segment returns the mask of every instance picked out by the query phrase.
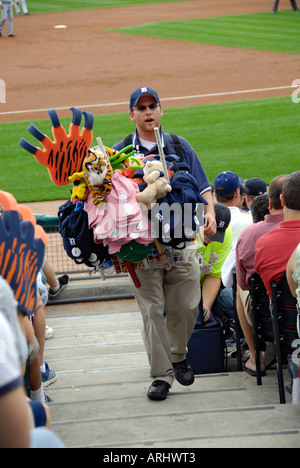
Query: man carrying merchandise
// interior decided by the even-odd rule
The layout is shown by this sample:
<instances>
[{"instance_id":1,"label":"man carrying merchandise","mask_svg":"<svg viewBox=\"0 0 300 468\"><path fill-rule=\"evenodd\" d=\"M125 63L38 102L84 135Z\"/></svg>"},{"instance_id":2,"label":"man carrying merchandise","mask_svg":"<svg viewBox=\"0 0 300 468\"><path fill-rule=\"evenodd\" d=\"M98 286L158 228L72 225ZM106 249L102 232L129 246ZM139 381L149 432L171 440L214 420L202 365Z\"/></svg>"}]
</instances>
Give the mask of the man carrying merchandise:
<instances>
[{"instance_id":1,"label":"man carrying merchandise","mask_svg":"<svg viewBox=\"0 0 300 468\"><path fill-rule=\"evenodd\" d=\"M152 384L149 389L147 396L153 400L165 400L175 378L183 385L188 386L194 383L194 373L186 358L186 347L195 325L198 314L198 307L200 300L200 274L199 265L194 254L189 262L174 266L169 270L161 268L156 268L148 270L138 269L136 273L141 284L140 289L133 286L135 295L141 311L143 320L143 337L151 369ZM163 111L157 92L149 87L144 86L135 90L130 96L130 118L136 125L135 133L121 141L114 145L114 149L119 150L131 142L137 151L136 157L159 154L154 128L159 128L164 154L178 154L173 136L163 132L160 123ZM205 235L212 235L216 234L216 223L211 188L201 164L190 144L182 136L174 138L179 143L182 162L188 164L199 188L199 194L206 200L207 204L204 209L205 213Z\"/></svg>"}]
</instances>

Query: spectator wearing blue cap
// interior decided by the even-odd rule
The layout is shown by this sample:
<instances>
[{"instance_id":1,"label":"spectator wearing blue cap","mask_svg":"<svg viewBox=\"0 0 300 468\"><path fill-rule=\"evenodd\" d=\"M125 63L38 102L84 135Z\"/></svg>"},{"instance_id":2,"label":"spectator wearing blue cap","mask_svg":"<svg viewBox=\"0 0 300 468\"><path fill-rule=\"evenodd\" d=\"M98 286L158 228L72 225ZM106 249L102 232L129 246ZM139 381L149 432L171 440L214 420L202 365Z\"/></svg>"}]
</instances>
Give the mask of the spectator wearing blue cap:
<instances>
[{"instance_id":1,"label":"spectator wearing blue cap","mask_svg":"<svg viewBox=\"0 0 300 468\"><path fill-rule=\"evenodd\" d=\"M217 201L228 207L231 213L231 220L230 225L233 232L233 238L230 252L222 268L222 282L225 287L231 287L233 280L232 273L235 266L235 249L238 238L242 231L248 226L253 223L252 216L240 209L242 200L247 191L247 189L243 186L244 182L237 174L228 170L220 173L216 176L214 183L215 192Z\"/></svg>"},{"instance_id":2,"label":"spectator wearing blue cap","mask_svg":"<svg viewBox=\"0 0 300 468\"><path fill-rule=\"evenodd\" d=\"M251 210L251 206L254 199L259 196L262 195L267 194L267 186L266 182L262 179L257 177L256 177L246 180L245 185L246 192L245 201L245 203L246 207L247 205L248 210Z\"/></svg>"},{"instance_id":3,"label":"spectator wearing blue cap","mask_svg":"<svg viewBox=\"0 0 300 468\"><path fill-rule=\"evenodd\" d=\"M194 373L186 358L187 350L187 345L196 323L201 294L200 289L200 273L196 255L193 255L188 263L172 266L171 270L156 268L148 270L135 270L142 287L137 288L133 285L134 292L140 308L143 320L143 336L150 366L150 371L152 383L146 395L152 400L165 400L175 378L184 386L192 385L194 381ZM118 151L132 143L139 157L159 154L154 128L159 128L164 155L178 155L181 163L185 163L189 166L191 174L197 181L199 193L207 203L204 208L205 214L205 234L212 237L216 232L216 222L211 187L206 175L196 154L191 146L184 138L163 132L160 124L163 111L159 97L156 91L146 86L141 86L131 93L129 117L136 126L135 132L113 146Z\"/></svg>"}]
</instances>

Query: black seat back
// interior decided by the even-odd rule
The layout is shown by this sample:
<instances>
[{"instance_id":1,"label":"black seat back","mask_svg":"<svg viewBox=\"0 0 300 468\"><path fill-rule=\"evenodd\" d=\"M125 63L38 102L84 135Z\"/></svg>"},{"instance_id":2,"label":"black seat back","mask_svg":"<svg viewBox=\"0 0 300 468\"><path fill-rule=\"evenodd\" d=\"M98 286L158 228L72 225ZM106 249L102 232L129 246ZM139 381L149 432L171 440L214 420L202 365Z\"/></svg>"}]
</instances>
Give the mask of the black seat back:
<instances>
[{"instance_id":1,"label":"black seat back","mask_svg":"<svg viewBox=\"0 0 300 468\"><path fill-rule=\"evenodd\" d=\"M260 342L264 342L267 341L274 342L273 325L270 308L270 300L263 282L259 275L255 273L250 277L251 291L251 301L252 315L254 323L257 327L257 331L260 338Z\"/></svg>"},{"instance_id":2,"label":"black seat back","mask_svg":"<svg viewBox=\"0 0 300 468\"><path fill-rule=\"evenodd\" d=\"M272 283L272 301L274 313L277 314L279 326L279 338L282 351L285 354L291 354L296 347L294 342L299 339L297 328L297 300L291 293L286 276L285 272L278 283Z\"/></svg>"}]
</instances>

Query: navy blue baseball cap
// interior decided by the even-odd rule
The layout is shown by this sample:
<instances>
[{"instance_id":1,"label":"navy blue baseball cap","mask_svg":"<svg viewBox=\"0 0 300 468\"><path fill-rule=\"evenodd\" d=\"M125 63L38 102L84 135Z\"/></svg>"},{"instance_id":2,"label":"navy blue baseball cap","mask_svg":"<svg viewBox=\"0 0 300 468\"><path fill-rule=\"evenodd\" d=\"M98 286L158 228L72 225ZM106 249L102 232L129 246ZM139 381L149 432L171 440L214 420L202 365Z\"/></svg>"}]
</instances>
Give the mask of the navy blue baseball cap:
<instances>
[{"instance_id":1,"label":"navy blue baseball cap","mask_svg":"<svg viewBox=\"0 0 300 468\"><path fill-rule=\"evenodd\" d=\"M63 246L68 256L77 264L84 264L89 267L98 267L111 259L108 249L101 243L95 243L93 231L88 224L88 214L83 209L75 212L76 205L69 200L65 204L59 207L58 217L59 219L59 232L63 239Z\"/></svg>"},{"instance_id":2,"label":"navy blue baseball cap","mask_svg":"<svg viewBox=\"0 0 300 468\"><path fill-rule=\"evenodd\" d=\"M229 208L223 204L221 203L215 203L214 206L216 218L217 230L215 235L211 236L206 236L212 241L214 241L222 243L224 242L225 234L231 220L231 213Z\"/></svg>"},{"instance_id":3,"label":"navy blue baseball cap","mask_svg":"<svg viewBox=\"0 0 300 468\"><path fill-rule=\"evenodd\" d=\"M214 187L216 194L222 195L223 194L229 194L235 192L235 190L244 184L244 180L239 177L238 175L231 171L223 171L216 176L214 183Z\"/></svg>"},{"instance_id":4,"label":"navy blue baseball cap","mask_svg":"<svg viewBox=\"0 0 300 468\"><path fill-rule=\"evenodd\" d=\"M251 196L255 196L262 195L266 193L267 193L267 185L265 181L260 178L255 177L249 179L245 182L245 186L248 190L248 194Z\"/></svg>"},{"instance_id":5,"label":"navy blue baseball cap","mask_svg":"<svg viewBox=\"0 0 300 468\"><path fill-rule=\"evenodd\" d=\"M141 97L145 95L149 95L153 97L156 101L157 103L161 103L158 95L156 91L149 87L143 86L142 86L138 88L131 94L130 101L130 109L131 109L137 105Z\"/></svg>"},{"instance_id":6,"label":"navy blue baseball cap","mask_svg":"<svg viewBox=\"0 0 300 468\"><path fill-rule=\"evenodd\" d=\"M155 234L160 243L178 249L185 248L186 244L197 234L203 222L203 214L202 205L207 204L206 200L199 194L199 188L196 179L186 169L191 169L188 165L181 163L177 164L178 170L174 174L170 182L172 190L166 197L159 199L152 209L151 213Z\"/></svg>"}]
</instances>

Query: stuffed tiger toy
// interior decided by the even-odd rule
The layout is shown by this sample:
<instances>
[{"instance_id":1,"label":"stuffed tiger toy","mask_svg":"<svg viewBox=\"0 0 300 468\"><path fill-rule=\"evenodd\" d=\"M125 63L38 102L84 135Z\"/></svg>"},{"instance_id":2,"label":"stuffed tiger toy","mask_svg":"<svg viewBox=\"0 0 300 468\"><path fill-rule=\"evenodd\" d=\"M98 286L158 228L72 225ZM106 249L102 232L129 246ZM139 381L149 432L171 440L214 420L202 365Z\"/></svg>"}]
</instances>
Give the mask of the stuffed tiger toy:
<instances>
[{"instance_id":1,"label":"stuffed tiger toy","mask_svg":"<svg viewBox=\"0 0 300 468\"><path fill-rule=\"evenodd\" d=\"M103 157L103 156L99 149L94 147L89 149L88 154L84 159L83 164L84 178L86 182L91 195L95 206L100 206L106 201L102 193L107 194L111 192L112 188L112 184L111 179L113 175L113 170L111 165L107 158Z\"/></svg>"}]
</instances>

